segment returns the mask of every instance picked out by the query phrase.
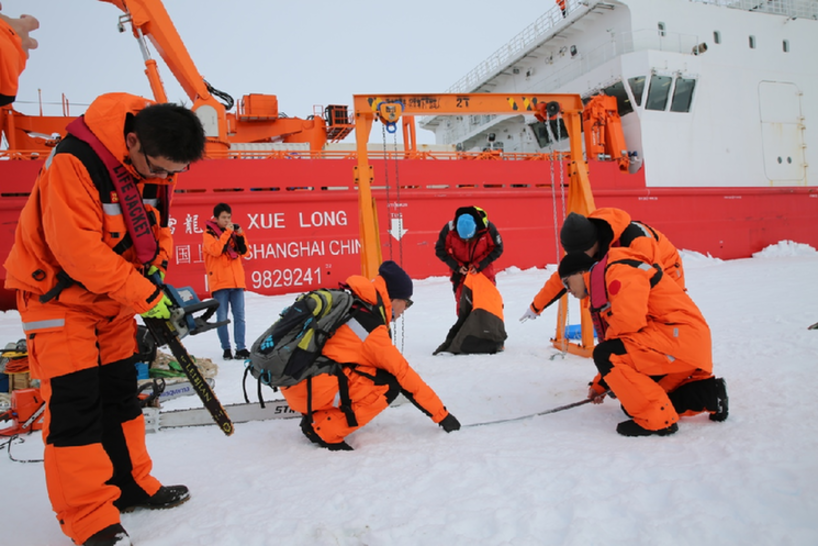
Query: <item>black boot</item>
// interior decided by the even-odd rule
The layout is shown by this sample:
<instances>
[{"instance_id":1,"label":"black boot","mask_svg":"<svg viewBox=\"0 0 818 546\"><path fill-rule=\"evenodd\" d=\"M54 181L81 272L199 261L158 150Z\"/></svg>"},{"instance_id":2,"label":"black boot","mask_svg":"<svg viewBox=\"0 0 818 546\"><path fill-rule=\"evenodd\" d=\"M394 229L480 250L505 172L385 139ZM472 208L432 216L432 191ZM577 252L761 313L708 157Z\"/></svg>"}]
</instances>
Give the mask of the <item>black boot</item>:
<instances>
[{"instance_id":1,"label":"black boot","mask_svg":"<svg viewBox=\"0 0 818 546\"><path fill-rule=\"evenodd\" d=\"M250 354L248 350L246 349L241 349L236 351L234 358L238 360L250 359Z\"/></svg>"},{"instance_id":2,"label":"black boot","mask_svg":"<svg viewBox=\"0 0 818 546\"><path fill-rule=\"evenodd\" d=\"M82 546L131 546L132 544L126 531L121 525L117 523L109 526L95 533L84 542Z\"/></svg>"},{"instance_id":3,"label":"black boot","mask_svg":"<svg viewBox=\"0 0 818 546\"><path fill-rule=\"evenodd\" d=\"M645 429L633 420L630 420L619 423L616 429L618 433L624 436L634 437L639 436L648 436L652 435L665 436L670 435L678 431L678 425L675 423L663 429L655 430Z\"/></svg>"},{"instance_id":4,"label":"black boot","mask_svg":"<svg viewBox=\"0 0 818 546\"><path fill-rule=\"evenodd\" d=\"M710 413L709 418L712 421L721 422L727 419L728 415L728 397L726 387L726 381L722 378L715 379L716 389L716 409Z\"/></svg>"},{"instance_id":5,"label":"black boot","mask_svg":"<svg viewBox=\"0 0 818 546\"><path fill-rule=\"evenodd\" d=\"M223 353L223 359L226 360L231 360L233 359L233 355L231 349L225 349Z\"/></svg>"},{"instance_id":6,"label":"black boot","mask_svg":"<svg viewBox=\"0 0 818 546\"><path fill-rule=\"evenodd\" d=\"M158 509L169 509L180 505L189 500L190 496L189 489L183 485L175 485L171 486L161 486L159 490L153 495L149 497L143 502L131 505L120 510L122 512L130 512L137 508Z\"/></svg>"},{"instance_id":7,"label":"black boot","mask_svg":"<svg viewBox=\"0 0 818 546\"><path fill-rule=\"evenodd\" d=\"M302 432L311 442L319 446L327 449L331 451L353 451L352 447L344 441L337 443L329 443L323 440L315 431L310 423L307 415L303 415L300 425Z\"/></svg>"}]
</instances>

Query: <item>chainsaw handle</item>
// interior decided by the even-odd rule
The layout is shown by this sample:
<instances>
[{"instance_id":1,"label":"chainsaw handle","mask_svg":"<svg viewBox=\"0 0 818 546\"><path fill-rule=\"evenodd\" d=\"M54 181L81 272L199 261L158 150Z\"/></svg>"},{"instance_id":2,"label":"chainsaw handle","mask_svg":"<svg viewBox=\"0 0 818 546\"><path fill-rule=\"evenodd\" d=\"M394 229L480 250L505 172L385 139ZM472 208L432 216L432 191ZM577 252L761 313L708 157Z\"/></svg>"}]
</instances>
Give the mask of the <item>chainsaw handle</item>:
<instances>
[{"instance_id":1,"label":"chainsaw handle","mask_svg":"<svg viewBox=\"0 0 818 546\"><path fill-rule=\"evenodd\" d=\"M188 304L183 307L186 315L192 315L197 312L205 310L203 314L197 318L207 321L215 313L219 306L219 302L215 299L211 299L196 303Z\"/></svg>"}]
</instances>

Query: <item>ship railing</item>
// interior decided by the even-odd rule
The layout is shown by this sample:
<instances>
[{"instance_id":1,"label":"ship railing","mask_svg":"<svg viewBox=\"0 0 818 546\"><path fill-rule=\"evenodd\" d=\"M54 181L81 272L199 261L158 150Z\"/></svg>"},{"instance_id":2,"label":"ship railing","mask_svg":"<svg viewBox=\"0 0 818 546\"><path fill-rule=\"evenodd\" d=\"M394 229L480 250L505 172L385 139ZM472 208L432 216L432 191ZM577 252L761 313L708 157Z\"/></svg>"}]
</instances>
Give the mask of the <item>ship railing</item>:
<instances>
[{"instance_id":1,"label":"ship railing","mask_svg":"<svg viewBox=\"0 0 818 546\"><path fill-rule=\"evenodd\" d=\"M464 76L449 88L445 93L465 93L474 92L480 85L506 68L513 61L541 42L544 35L563 23L564 16L555 2L547 11L505 45L496 51L486 60ZM587 6L590 2L577 0L566 0L566 13L570 13L576 9Z\"/></svg>"},{"instance_id":2,"label":"ship railing","mask_svg":"<svg viewBox=\"0 0 818 546\"><path fill-rule=\"evenodd\" d=\"M699 3L723 5L729 8L762 13L766 13L786 16L792 18L799 18L818 19L818 2L815 0L723 0L719 1L715 0L690 0Z\"/></svg>"},{"instance_id":3,"label":"ship railing","mask_svg":"<svg viewBox=\"0 0 818 546\"><path fill-rule=\"evenodd\" d=\"M383 151L368 151L368 158L376 160L383 160L410 159L447 161L456 160L548 161L555 159L567 160L569 154L561 153L552 154L542 153L527 153L507 152L500 150L477 152L406 150L399 149ZM273 150L219 150L208 152L208 159L257 160L262 159L305 160L316 159L357 160L357 151L323 151L315 152L307 150ZM47 153L40 151L28 150L0 150L0 161L11 160L30 160L45 159Z\"/></svg>"}]
</instances>

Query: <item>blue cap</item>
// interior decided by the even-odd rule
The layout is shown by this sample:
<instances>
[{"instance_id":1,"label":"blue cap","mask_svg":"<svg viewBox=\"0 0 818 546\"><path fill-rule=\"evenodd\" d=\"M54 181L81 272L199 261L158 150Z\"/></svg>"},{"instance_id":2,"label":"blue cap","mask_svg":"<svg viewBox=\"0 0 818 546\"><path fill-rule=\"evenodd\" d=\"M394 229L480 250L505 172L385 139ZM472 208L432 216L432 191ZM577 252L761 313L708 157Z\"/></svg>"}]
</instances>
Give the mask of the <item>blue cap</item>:
<instances>
[{"instance_id":1,"label":"blue cap","mask_svg":"<svg viewBox=\"0 0 818 546\"><path fill-rule=\"evenodd\" d=\"M468 214L463 214L458 217L456 229L459 236L463 239L469 239L475 235L476 229L476 224L474 218Z\"/></svg>"}]
</instances>

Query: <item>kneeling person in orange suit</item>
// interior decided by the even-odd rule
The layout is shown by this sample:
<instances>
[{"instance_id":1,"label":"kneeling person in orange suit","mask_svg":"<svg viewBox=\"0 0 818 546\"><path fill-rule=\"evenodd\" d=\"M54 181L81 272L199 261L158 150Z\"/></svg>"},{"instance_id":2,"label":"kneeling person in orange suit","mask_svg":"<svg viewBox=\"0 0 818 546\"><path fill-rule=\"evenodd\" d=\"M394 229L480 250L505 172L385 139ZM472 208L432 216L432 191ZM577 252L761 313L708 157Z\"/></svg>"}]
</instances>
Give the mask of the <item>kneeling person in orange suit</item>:
<instances>
[{"instance_id":1,"label":"kneeling person in orange suit","mask_svg":"<svg viewBox=\"0 0 818 546\"><path fill-rule=\"evenodd\" d=\"M699 309L678 284L664 274L661 266L649 257L627 248L613 248L598 262L583 252L569 253L560 262L559 275L568 291L578 299L588 298L595 328L601 342L594 348L593 359L599 373L591 384L588 396L595 403L601 403L609 389L619 400L631 420L620 423L616 431L625 436L667 435L677 432L679 416L708 412L712 421L723 421L728 415L726 386L724 380L713 377L710 330Z\"/></svg>"},{"instance_id":2,"label":"kneeling person in orange suit","mask_svg":"<svg viewBox=\"0 0 818 546\"><path fill-rule=\"evenodd\" d=\"M347 413L333 404L339 392L338 378L325 373L312 378L312 422L307 416L309 408L307 380L281 391L291 408L305 415L301 422L302 431L310 441L330 450L353 450L344 439L354 431L365 425L386 408L401 393L447 432L458 430L461 424L446 408L436 394L421 378L392 343L390 322L401 316L412 304L413 285L410 277L395 262L387 261L379 267L379 275L372 281L362 276L351 276L345 282L355 295L371 305L370 309L362 308L354 312L348 322L342 325L327 342L322 351L323 355L343 365L343 373L347 380L353 418L350 424Z\"/></svg>"}]
</instances>

